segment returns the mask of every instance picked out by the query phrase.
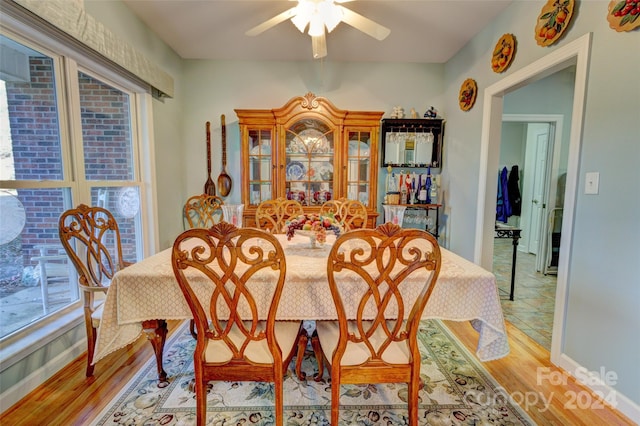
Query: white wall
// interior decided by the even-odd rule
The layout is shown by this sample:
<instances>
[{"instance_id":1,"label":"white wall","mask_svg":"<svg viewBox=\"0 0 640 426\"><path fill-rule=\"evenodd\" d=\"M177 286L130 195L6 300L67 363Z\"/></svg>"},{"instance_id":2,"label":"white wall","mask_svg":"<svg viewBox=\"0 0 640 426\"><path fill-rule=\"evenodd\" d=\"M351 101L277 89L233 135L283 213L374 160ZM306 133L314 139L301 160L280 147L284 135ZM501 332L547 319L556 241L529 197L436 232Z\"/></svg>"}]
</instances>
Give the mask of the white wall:
<instances>
[{"instance_id":1,"label":"white wall","mask_svg":"<svg viewBox=\"0 0 640 426\"><path fill-rule=\"evenodd\" d=\"M500 150L499 167L499 173L506 166L510 178L513 166L517 165L519 178L518 185L522 195L522 191L525 181L523 178L525 154L527 124L520 122L503 122L502 125ZM508 218L508 225L517 227L521 227L521 215L513 215ZM525 238L520 238L521 242Z\"/></svg>"},{"instance_id":2,"label":"white wall","mask_svg":"<svg viewBox=\"0 0 640 426\"><path fill-rule=\"evenodd\" d=\"M640 140L637 123L640 118L640 36L639 32L619 33L609 29L606 19L608 1L581 2L568 32L556 45L544 48L537 46L533 36L535 21L544 2L540 1L516 2L447 63L445 70L445 99L456 99L461 82L470 77L478 82L479 92L475 107L469 113L448 107L447 118L445 180L450 188L451 224L451 249L468 258L473 258L475 226L483 97L485 88L561 46L589 32L593 34L580 157L579 190L576 201L572 255L569 261L565 338L561 351L591 372L602 369L617 373L618 380L613 386L621 400L625 399L638 416L640 400L640 369L637 362L640 346L638 335L640 328L640 246L637 242L640 232ZM503 33L514 33L518 44L514 62L504 74L495 74L490 67L491 51ZM589 171L600 171L600 195L584 195L584 174Z\"/></svg>"},{"instance_id":3,"label":"white wall","mask_svg":"<svg viewBox=\"0 0 640 426\"><path fill-rule=\"evenodd\" d=\"M575 74L574 66L559 71L545 78L520 88L504 96L504 109L503 114L557 114L563 116L562 140L563 142L559 160L560 164L566 165L568 156L573 102ZM566 167L561 172L566 171Z\"/></svg>"},{"instance_id":4,"label":"white wall","mask_svg":"<svg viewBox=\"0 0 640 426\"><path fill-rule=\"evenodd\" d=\"M442 64L343 63L330 62L229 62L185 60L183 77L186 82L185 98L190 100L184 105L185 135L185 194L191 194L201 191L206 178L206 166L205 121L211 121L213 153L213 178L215 182L221 168L220 127L220 114L225 114L227 129L227 149L228 173L232 176L233 186L228 199L235 203L240 201L240 170L238 166L240 159L239 130L234 109L269 109L281 107L291 98L311 92L318 96L326 97L337 107L342 109L383 111L388 117L394 105L402 105L407 113L413 107L422 115L431 104L441 111L444 101L441 92L444 79ZM383 187L380 183L378 199L381 204ZM381 180L386 171L380 174Z\"/></svg>"},{"instance_id":5,"label":"white wall","mask_svg":"<svg viewBox=\"0 0 640 426\"><path fill-rule=\"evenodd\" d=\"M526 141L526 123L516 122L503 122L502 129L500 151L500 169L503 167L507 167L510 172L512 165L518 165L521 172L524 165L525 154L524 149Z\"/></svg>"}]
</instances>

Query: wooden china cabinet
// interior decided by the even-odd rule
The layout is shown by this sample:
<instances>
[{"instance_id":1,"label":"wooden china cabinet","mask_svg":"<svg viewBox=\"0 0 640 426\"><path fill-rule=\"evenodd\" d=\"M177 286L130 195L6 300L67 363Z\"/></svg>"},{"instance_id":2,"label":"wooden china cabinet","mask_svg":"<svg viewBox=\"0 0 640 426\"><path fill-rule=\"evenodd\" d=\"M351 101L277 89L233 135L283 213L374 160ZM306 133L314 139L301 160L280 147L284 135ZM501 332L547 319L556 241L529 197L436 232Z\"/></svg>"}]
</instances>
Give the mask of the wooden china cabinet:
<instances>
[{"instance_id":1,"label":"wooden china cabinet","mask_svg":"<svg viewBox=\"0 0 640 426\"><path fill-rule=\"evenodd\" d=\"M346 198L359 200L367 206L368 214L367 227L375 227L377 215L378 146L380 121L384 112L370 111L351 111L338 109L328 99L309 93L303 96L293 98L280 108L265 110L235 109L239 122L241 142L241 190L244 207L244 225L255 226L255 212L259 202L280 197L298 200L303 206L305 213L319 212L320 206L329 199Z\"/></svg>"}]
</instances>

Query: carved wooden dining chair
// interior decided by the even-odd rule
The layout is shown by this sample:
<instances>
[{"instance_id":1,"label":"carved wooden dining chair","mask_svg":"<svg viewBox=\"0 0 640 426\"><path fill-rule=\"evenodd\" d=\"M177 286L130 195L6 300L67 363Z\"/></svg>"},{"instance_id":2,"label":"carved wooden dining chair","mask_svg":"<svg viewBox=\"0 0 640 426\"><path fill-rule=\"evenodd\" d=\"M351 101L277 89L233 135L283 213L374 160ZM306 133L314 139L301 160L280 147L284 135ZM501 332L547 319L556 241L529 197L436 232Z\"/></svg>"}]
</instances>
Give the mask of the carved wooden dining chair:
<instances>
[{"instance_id":1,"label":"carved wooden dining chair","mask_svg":"<svg viewBox=\"0 0 640 426\"><path fill-rule=\"evenodd\" d=\"M184 218L187 220L187 228L208 228L222 221L223 215L222 206L224 202L220 197L213 195L201 194L190 197L186 202L183 209Z\"/></svg>"},{"instance_id":2,"label":"carved wooden dining chair","mask_svg":"<svg viewBox=\"0 0 640 426\"><path fill-rule=\"evenodd\" d=\"M92 365L98 328L101 320L104 300L112 278L116 272L133 263L123 260L122 250L119 227L111 212L101 207L81 205L63 212L59 219L59 238L66 253L74 266L78 276L78 281L84 304L84 314L88 345L86 377L93 376L94 365Z\"/></svg>"},{"instance_id":3,"label":"carved wooden dining chair","mask_svg":"<svg viewBox=\"0 0 640 426\"><path fill-rule=\"evenodd\" d=\"M193 315L198 329L194 358L197 425L204 425L206 421L206 382L215 380L274 382L276 422L279 426L283 424L283 386L284 374L293 356L297 341L303 329L301 321L276 321L276 313L284 287L286 268L284 251L276 237L267 232L253 228L238 228L226 222L222 222L209 229L194 229L183 232L174 242L172 254L172 266L179 285ZM268 294L265 300L258 299L257 294Z\"/></svg>"},{"instance_id":4,"label":"carved wooden dining chair","mask_svg":"<svg viewBox=\"0 0 640 426\"><path fill-rule=\"evenodd\" d=\"M330 200L322 204L320 211L320 215L326 215L333 214L334 218L342 223L345 231L364 228L366 227L368 214L366 207L363 203L357 200L350 200L345 198L341 198L336 200Z\"/></svg>"},{"instance_id":5,"label":"carved wooden dining chair","mask_svg":"<svg viewBox=\"0 0 640 426\"><path fill-rule=\"evenodd\" d=\"M183 208L183 213L186 220L188 229L197 228L208 228L223 220L223 213L222 206L225 202L220 197L213 195L201 194L190 197L186 202ZM196 338L195 322L191 320L189 328L192 336Z\"/></svg>"},{"instance_id":6,"label":"carved wooden dining chair","mask_svg":"<svg viewBox=\"0 0 640 426\"><path fill-rule=\"evenodd\" d=\"M335 242L329 255L327 267L329 285L338 315L338 321L318 321L316 327L322 353L330 365L331 372L332 410L331 425L339 425L340 384L408 383L408 395L409 425L418 425L417 408L421 361L417 340L422 313L432 292L440 270L441 262L440 250L436 239L426 231L415 229L404 229L388 222L374 229L361 229L342 234ZM405 279L412 274L424 274L423 285L418 288L405 285Z\"/></svg>"},{"instance_id":7,"label":"carved wooden dining chair","mask_svg":"<svg viewBox=\"0 0 640 426\"><path fill-rule=\"evenodd\" d=\"M290 218L294 218L300 215L304 214L303 207L298 201L290 200L281 197L276 199L263 201L258 206L255 215L257 228L268 231L274 234L280 234L285 232L284 228L286 221Z\"/></svg>"}]
</instances>

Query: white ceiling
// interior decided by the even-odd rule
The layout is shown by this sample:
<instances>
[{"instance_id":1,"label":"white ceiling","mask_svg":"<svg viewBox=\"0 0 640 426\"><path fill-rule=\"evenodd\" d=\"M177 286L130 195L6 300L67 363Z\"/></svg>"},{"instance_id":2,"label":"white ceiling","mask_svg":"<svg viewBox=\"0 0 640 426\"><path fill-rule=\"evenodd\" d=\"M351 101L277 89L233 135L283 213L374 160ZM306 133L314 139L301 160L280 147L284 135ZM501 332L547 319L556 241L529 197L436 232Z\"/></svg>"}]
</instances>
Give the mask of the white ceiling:
<instances>
[{"instance_id":1,"label":"white ceiling","mask_svg":"<svg viewBox=\"0 0 640 426\"><path fill-rule=\"evenodd\" d=\"M124 0L125 4L183 59L313 61L310 35L300 33L290 21L286 21L255 37L246 36L245 31L294 6L295 2L278 0ZM392 32L384 41L378 41L343 23L327 36L328 61L357 61L445 63L483 28L507 7L514 0L355 0L342 5L389 28Z\"/></svg>"}]
</instances>

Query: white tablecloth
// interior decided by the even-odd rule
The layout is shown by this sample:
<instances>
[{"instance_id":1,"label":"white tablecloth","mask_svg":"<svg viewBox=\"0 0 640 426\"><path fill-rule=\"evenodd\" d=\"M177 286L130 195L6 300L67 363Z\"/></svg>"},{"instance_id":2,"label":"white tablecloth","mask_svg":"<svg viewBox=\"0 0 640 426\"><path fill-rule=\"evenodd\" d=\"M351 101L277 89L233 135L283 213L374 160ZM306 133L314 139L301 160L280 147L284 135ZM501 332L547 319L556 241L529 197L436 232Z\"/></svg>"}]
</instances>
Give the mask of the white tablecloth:
<instances>
[{"instance_id":1,"label":"white tablecloth","mask_svg":"<svg viewBox=\"0 0 640 426\"><path fill-rule=\"evenodd\" d=\"M191 313L174 276L171 264L171 249L166 249L117 273L114 277L107 295L101 325L99 329L94 363L111 353L135 341L142 333L142 321L157 319L171 320L192 318ZM480 360L485 361L500 358L508 354L509 348L502 310L494 275L469 261L441 247L442 255L441 273L422 317L460 321L469 320L479 333L479 338L476 353ZM277 235L285 250L287 266L286 280L277 317L283 320L330 320L338 318L328 286L326 272L326 260L330 249L330 243L318 249L310 249L308 238L297 235L289 242L284 235ZM332 242L332 237L328 237L328 243Z\"/></svg>"}]
</instances>

